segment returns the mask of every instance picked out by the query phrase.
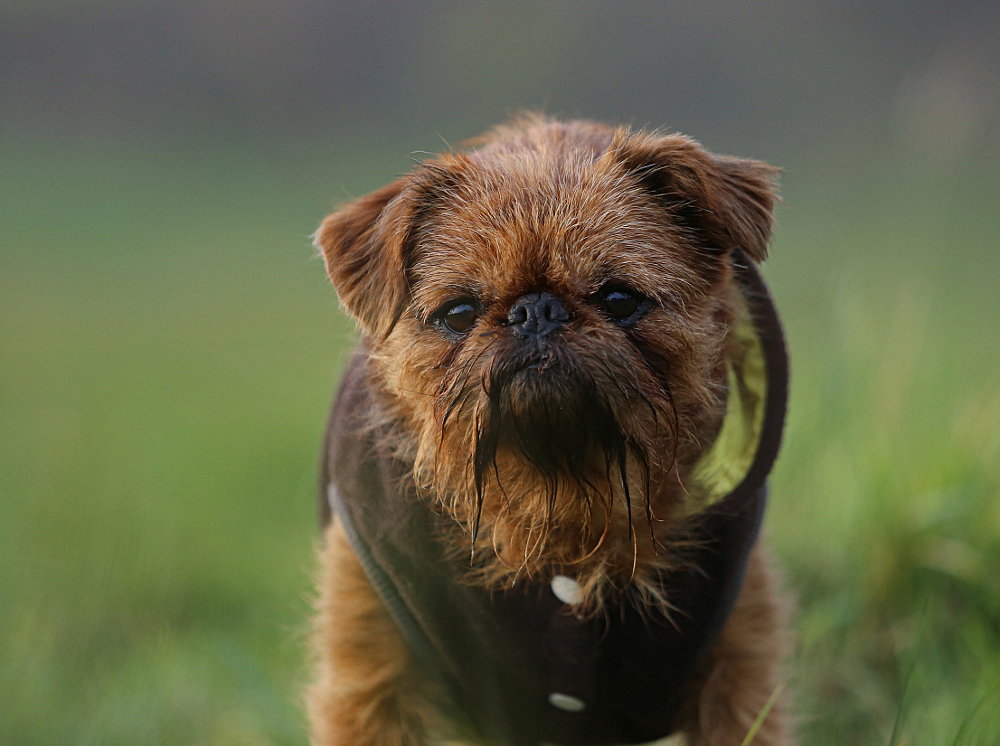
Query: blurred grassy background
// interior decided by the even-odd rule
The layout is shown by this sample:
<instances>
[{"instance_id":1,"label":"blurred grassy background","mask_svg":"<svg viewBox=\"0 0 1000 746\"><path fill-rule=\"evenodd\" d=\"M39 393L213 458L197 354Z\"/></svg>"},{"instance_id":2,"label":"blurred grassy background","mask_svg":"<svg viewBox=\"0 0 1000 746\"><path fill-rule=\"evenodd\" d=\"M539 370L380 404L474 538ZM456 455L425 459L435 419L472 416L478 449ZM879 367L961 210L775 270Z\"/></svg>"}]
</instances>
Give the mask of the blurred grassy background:
<instances>
[{"instance_id":1,"label":"blurred grassy background","mask_svg":"<svg viewBox=\"0 0 1000 746\"><path fill-rule=\"evenodd\" d=\"M419 158L525 107L685 130L718 151L765 158L786 167L781 225L767 272L789 330L794 374L790 426L774 479L769 529L800 605L793 690L805 744L995 744L1000 742L1000 196L1000 80L996 8L986 3L894 3L876 9L831 2L674 4L418 2L243 4L47 0L0 4L0 550L0 744L305 744L297 691L306 675L302 648L315 538L313 471L326 408L351 336L307 237L332 204L384 184Z\"/></svg>"}]
</instances>

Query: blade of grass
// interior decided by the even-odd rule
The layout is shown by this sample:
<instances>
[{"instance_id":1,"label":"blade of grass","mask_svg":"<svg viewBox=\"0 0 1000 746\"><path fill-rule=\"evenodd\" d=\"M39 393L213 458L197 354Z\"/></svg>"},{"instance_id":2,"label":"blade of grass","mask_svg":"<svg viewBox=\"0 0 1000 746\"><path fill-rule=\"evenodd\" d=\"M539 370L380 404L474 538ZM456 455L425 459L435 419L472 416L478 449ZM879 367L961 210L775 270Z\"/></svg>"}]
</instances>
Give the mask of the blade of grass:
<instances>
[{"instance_id":1,"label":"blade of grass","mask_svg":"<svg viewBox=\"0 0 1000 746\"><path fill-rule=\"evenodd\" d=\"M996 695L998 690L992 690L983 694L969 713L963 720L957 732L954 740L952 746L959 746L963 740L971 723L975 720L987 700Z\"/></svg>"},{"instance_id":2,"label":"blade of grass","mask_svg":"<svg viewBox=\"0 0 1000 746\"><path fill-rule=\"evenodd\" d=\"M889 742L889 746L896 746L902 728L903 718L907 703L911 682L913 678L923 645L924 636L926 629L930 599L926 600L922 613L917 640L912 653L909 667L903 685L903 690Z\"/></svg>"},{"instance_id":3,"label":"blade of grass","mask_svg":"<svg viewBox=\"0 0 1000 746\"><path fill-rule=\"evenodd\" d=\"M749 746L759 730L770 711L785 688L785 682L782 682L776 687L749 730L741 745L742 746Z\"/></svg>"}]
</instances>

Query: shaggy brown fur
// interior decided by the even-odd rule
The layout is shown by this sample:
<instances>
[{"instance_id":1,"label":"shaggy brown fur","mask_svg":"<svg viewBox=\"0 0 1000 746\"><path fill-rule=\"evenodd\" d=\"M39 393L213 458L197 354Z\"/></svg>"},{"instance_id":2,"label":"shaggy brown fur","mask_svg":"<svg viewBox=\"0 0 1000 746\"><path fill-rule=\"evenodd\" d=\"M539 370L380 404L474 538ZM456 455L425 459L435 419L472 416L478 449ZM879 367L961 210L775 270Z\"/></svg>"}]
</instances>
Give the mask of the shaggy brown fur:
<instances>
[{"instance_id":1,"label":"shaggy brown fur","mask_svg":"<svg viewBox=\"0 0 1000 746\"><path fill-rule=\"evenodd\" d=\"M720 428L726 396L725 360L737 342L730 332L739 310L729 254L738 247L755 262L764 260L772 224L774 168L759 162L714 156L684 137L528 117L418 166L412 173L328 216L317 235L334 287L371 345L378 419L422 497L455 519L451 544L469 567L469 580L498 588L570 568L585 590L579 613L595 613L624 595L669 608L655 577L678 559L670 538L677 516L697 508L697 495L685 486L689 471ZM336 522L326 533L316 635L319 675L308 696L315 746L417 744L447 728L437 715L434 690L414 670L403 641L369 585ZM753 552L739 600L685 708L688 744L738 745L779 681L786 617L760 545ZM753 743L771 746L787 743L780 706L773 710ZM524 323L558 327L525 344Z\"/></svg>"}]
</instances>

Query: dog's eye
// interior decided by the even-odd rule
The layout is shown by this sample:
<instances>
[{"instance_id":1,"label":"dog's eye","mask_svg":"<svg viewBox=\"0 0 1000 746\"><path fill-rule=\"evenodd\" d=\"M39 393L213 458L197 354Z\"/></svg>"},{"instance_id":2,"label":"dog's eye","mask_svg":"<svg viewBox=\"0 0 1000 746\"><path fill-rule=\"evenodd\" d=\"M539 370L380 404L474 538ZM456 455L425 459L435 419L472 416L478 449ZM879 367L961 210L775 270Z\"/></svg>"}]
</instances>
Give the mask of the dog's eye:
<instances>
[{"instance_id":1,"label":"dog's eye","mask_svg":"<svg viewBox=\"0 0 1000 746\"><path fill-rule=\"evenodd\" d=\"M464 298L450 302L434 315L442 326L454 334L463 334L471 329L475 323L479 314L477 306L469 299Z\"/></svg>"},{"instance_id":2,"label":"dog's eye","mask_svg":"<svg viewBox=\"0 0 1000 746\"><path fill-rule=\"evenodd\" d=\"M598 298L599 305L613 320L624 321L628 320L638 312L642 303L642 298L635 293L621 288L611 288L601 292Z\"/></svg>"}]
</instances>

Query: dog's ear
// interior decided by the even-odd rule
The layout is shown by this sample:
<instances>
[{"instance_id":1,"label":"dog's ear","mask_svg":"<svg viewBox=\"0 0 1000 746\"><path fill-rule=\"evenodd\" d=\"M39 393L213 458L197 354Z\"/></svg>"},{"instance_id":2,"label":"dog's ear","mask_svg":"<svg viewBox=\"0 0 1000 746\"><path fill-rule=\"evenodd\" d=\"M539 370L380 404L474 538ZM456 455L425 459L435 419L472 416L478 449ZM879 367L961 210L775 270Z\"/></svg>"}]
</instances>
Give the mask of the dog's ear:
<instances>
[{"instance_id":1,"label":"dog's ear","mask_svg":"<svg viewBox=\"0 0 1000 746\"><path fill-rule=\"evenodd\" d=\"M754 261L760 262L766 259L773 223L773 208L778 198L776 180L780 170L763 162L713 155L705 151L695 141L680 135L658 136L627 134L617 139L611 150L628 172L667 206L675 220L695 234L705 250L723 254L740 247Z\"/></svg>"},{"instance_id":2,"label":"dog's ear","mask_svg":"<svg viewBox=\"0 0 1000 746\"><path fill-rule=\"evenodd\" d=\"M436 170L425 166L416 173L398 180L343 206L326 218L314 236L314 244L322 251L329 276L344 308L357 322L363 333L375 340L384 340L399 320L409 300L407 269L412 261L419 223L425 218L433 195L430 176Z\"/></svg>"},{"instance_id":3,"label":"dog's ear","mask_svg":"<svg viewBox=\"0 0 1000 746\"><path fill-rule=\"evenodd\" d=\"M357 322L364 333L377 340L385 339L405 309L407 297L405 270L405 250L410 231L404 205L397 204L407 182L401 179L341 207L326 218L314 236L314 243L323 253L327 271L343 307Z\"/></svg>"},{"instance_id":4,"label":"dog's ear","mask_svg":"<svg viewBox=\"0 0 1000 746\"><path fill-rule=\"evenodd\" d=\"M434 162L424 163L409 175L343 206L326 218L314 236L314 243L323 253L328 273L344 308L357 322L363 333L377 341L384 340L398 322L410 300L408 269L414 262L420 232L432 217L437 203L442 196L457 188L463 159L459 156L441 156Z\"/></svg>"}]
</instances>

